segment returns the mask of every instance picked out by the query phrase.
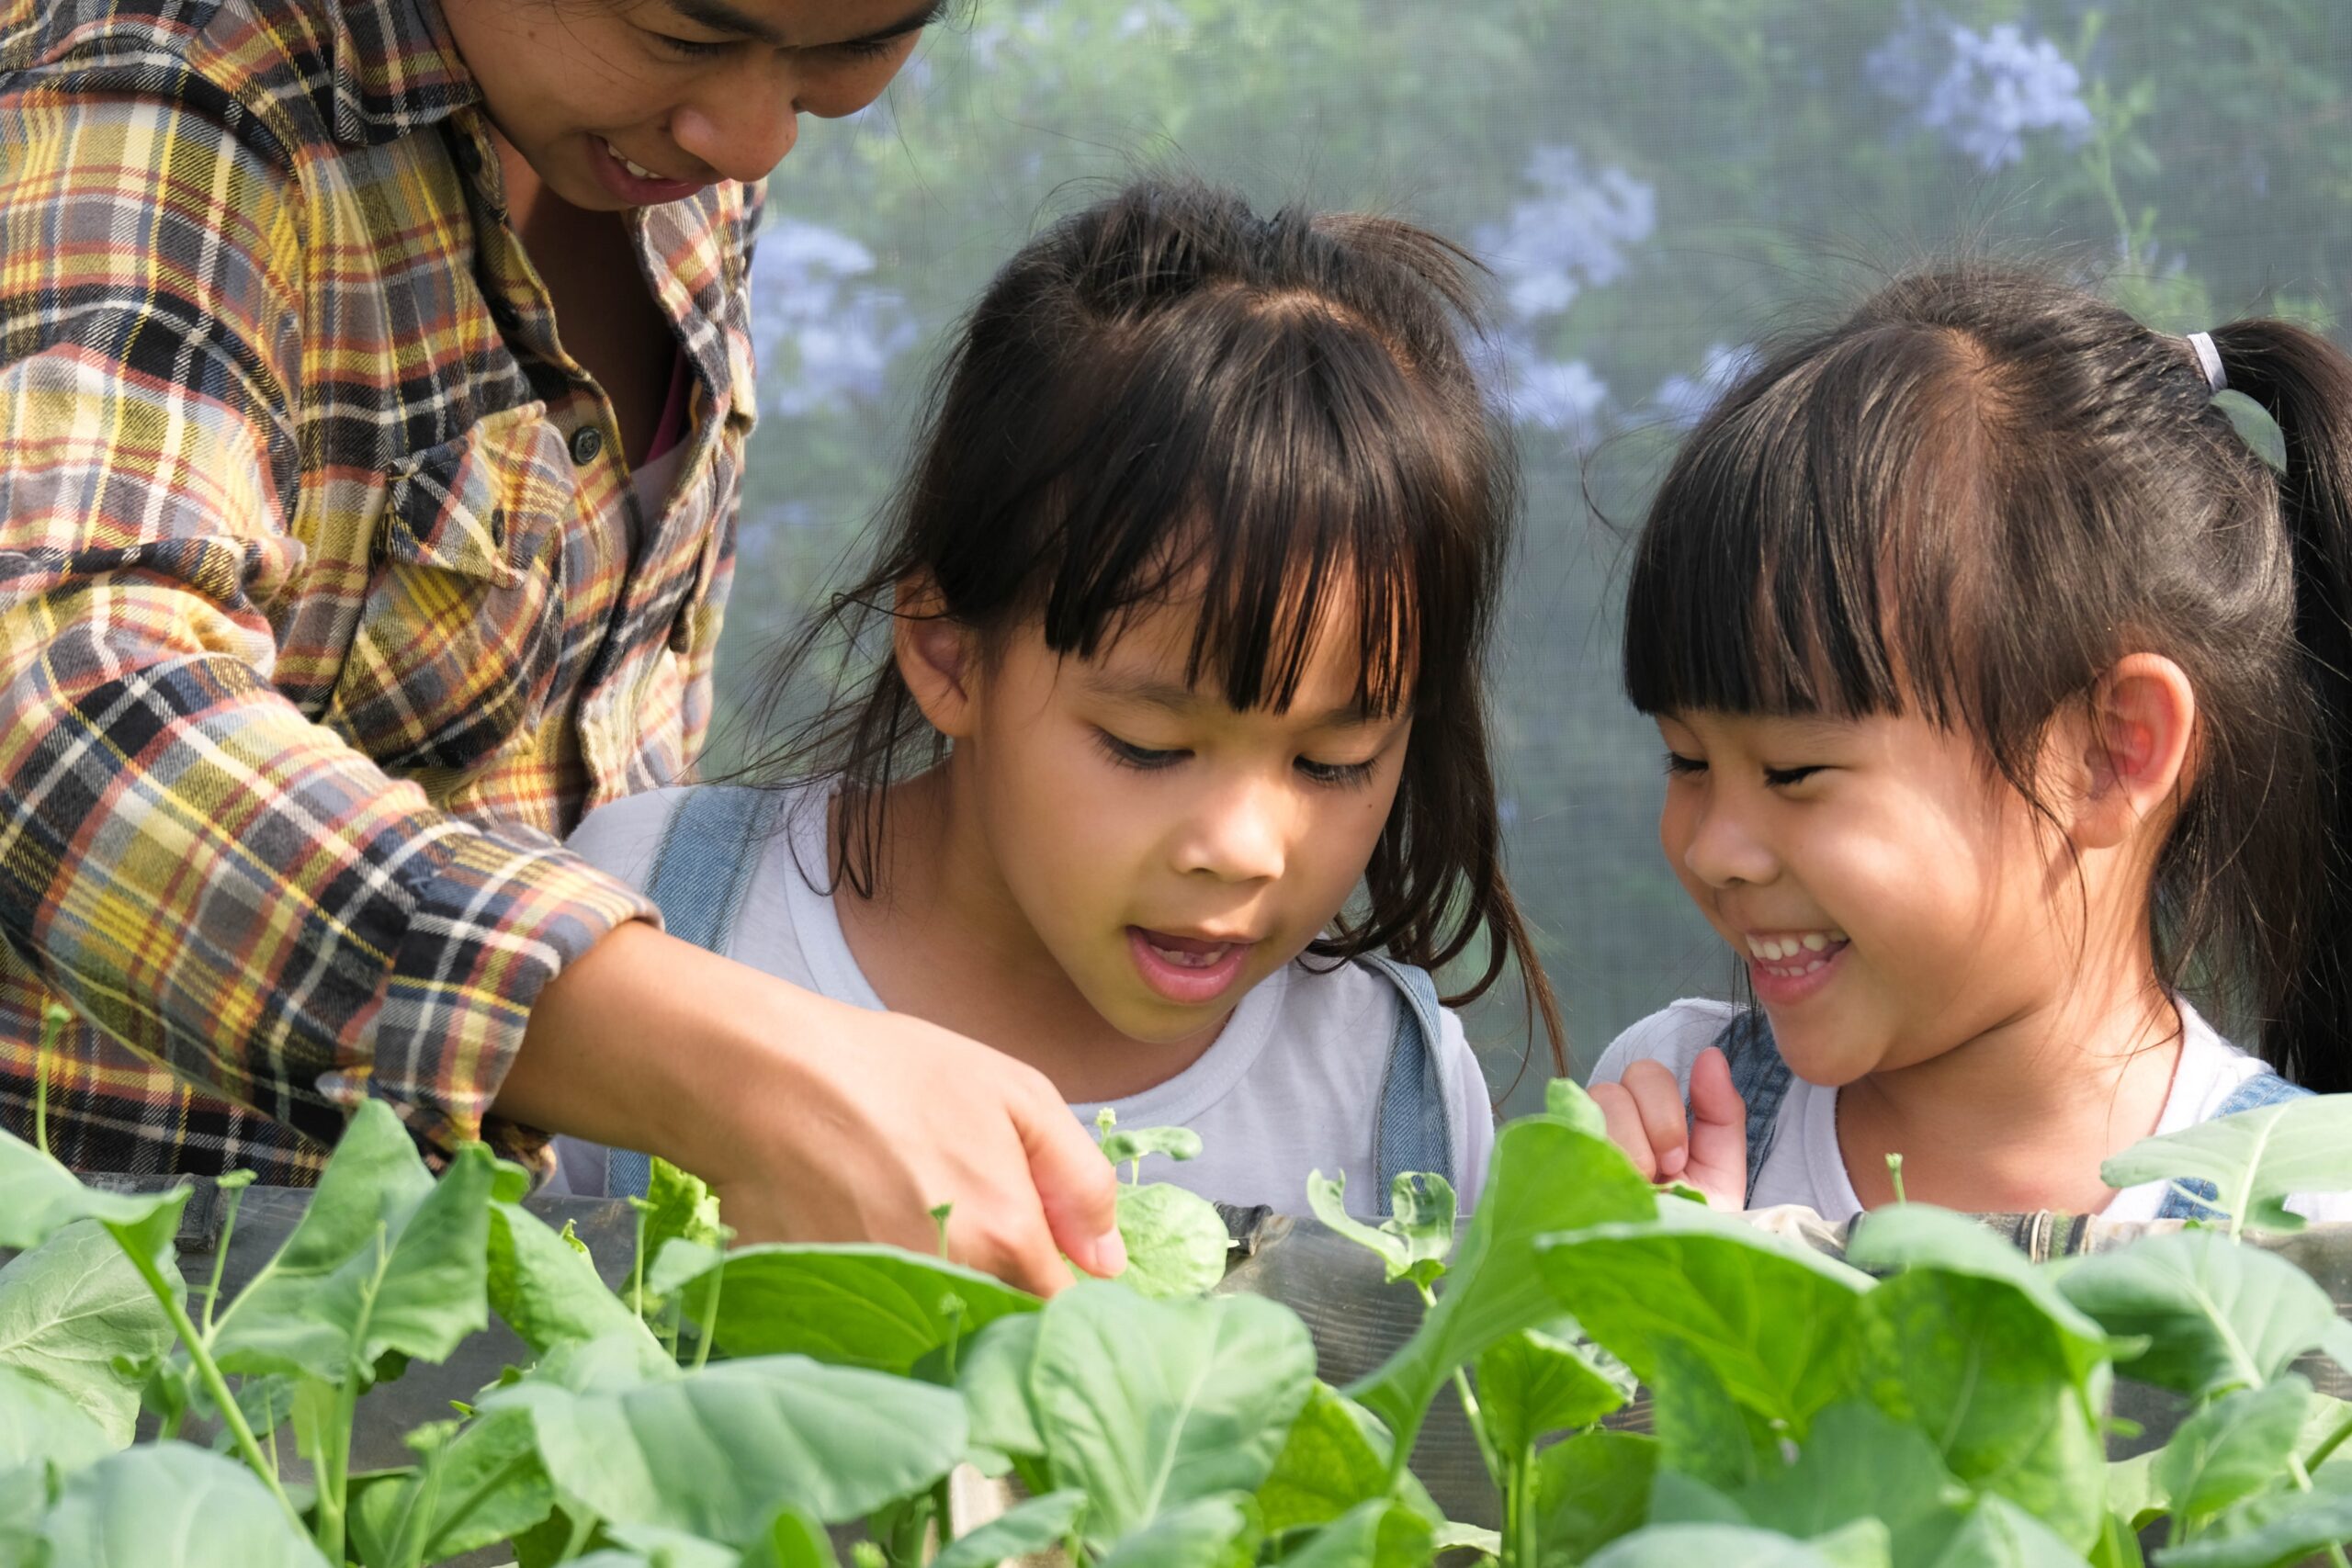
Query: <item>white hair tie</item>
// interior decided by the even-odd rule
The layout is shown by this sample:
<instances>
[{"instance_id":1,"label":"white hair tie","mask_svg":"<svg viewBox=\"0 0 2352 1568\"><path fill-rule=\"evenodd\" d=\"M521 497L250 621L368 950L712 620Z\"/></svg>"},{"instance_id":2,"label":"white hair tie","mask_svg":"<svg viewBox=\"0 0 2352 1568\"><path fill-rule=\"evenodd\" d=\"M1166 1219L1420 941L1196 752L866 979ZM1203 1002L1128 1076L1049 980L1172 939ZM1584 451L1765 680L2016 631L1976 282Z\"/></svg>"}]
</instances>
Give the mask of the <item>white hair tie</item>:
<instances>
[{"instance_id":1,"label":"white hair tie","mask_svg":"<svg viewBox=\"0 0 2352 1568\"><path fill-rule=\"evenodd\" d=\"M2228 384L2222 358L2211 334L2203 331L2188 334L2187 341L2194 351L2211 390L2217 394L2226 389Z\"/></svg>"}]
</instances>

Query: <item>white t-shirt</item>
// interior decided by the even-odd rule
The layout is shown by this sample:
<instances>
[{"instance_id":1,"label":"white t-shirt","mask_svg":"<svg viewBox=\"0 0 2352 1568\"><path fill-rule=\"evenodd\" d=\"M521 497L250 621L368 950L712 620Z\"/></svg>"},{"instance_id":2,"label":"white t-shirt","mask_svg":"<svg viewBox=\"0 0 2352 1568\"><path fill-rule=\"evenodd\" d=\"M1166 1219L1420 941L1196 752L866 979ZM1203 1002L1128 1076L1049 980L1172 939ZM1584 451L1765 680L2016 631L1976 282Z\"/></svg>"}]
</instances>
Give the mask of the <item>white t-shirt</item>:
<instances>
[{"instance_id":1,"label":"white t-shirt","mask_svg":"<svg viewBox=\"0 0 2352 1568\"><path fill-rule=\"evenodd\" d=\"M1841 1154L1837 1133L1837 1091L1792 1077L1776 1119L1777 1132L1747 1201L1751 1209L1792 1202L1814 1210L1833 1224L1852 1218L1862 1210ZM2177 1000L2184 1042L2171 1088L2155 1132L2167 1134L2214 1118L2233 1092L2264 1069L2264 1063L2223 1040L2184 998ZM1613 1040L1591 1076L1595 1083L1617 1082L1633 1061L1652 1059L1672 1069L1687 1098L1691 1067L1739 1010L1734 1004L1708 999L1682 999L1634 1024ZM2117 1191L2101 1213L2115 1221L2152 1221L2164 1199L2165 1183L2154 1180ZM2352 1194L2316 1194L2291 1200L2290 1207L2312 1220L2352 1219Z\"/></svg>"},{"instance_id":2,"label":"white t-shirt","mask_svg":"<svg viewBox=\"0 0 2352 1568\"><path fill-rule=\"evenodd\" d=\"M1353 963L1318 973L1294 962L1245 994L1210 1049L1177 1076L1137 1094L1108 1102L1121 1127L1189 1126L1201 1135L1204 1152L1191 1162L1148 1159L1145 1179L1174 1182L1216 1201L1304 1214L1309 1172L1346 1173L1351 1212L1377 1213L1376 1108L1401 998L1390 980ZM790 827L769 839L730 936L725 955L834 999L875 1010L886 1010L850 951L831 897L814 890L801 866L823 873L823 815L805 793L786 810ZM1460 1204L1468 1210L1483 1179L1494 1137L1493 1115L1482 1070L1453 1012L1445 1010L1435 1052L1449 1123ZM570 849L634 886L645 886L668 818L685 791L675 787L627 797L593 812L569 840ZM1073 1102L1071 1111L1091 1126L1102 1104Z\"/></svg>"}]
</instances>

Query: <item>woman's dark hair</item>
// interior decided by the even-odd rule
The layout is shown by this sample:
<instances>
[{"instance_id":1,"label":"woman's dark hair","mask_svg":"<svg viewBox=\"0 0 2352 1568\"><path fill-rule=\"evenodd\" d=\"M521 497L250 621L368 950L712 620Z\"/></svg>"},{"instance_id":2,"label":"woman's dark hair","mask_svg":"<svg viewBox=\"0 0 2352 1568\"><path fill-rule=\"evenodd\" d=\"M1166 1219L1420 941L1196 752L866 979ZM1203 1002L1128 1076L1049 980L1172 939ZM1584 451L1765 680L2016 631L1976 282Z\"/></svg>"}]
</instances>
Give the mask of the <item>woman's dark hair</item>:
<instances>
[{"instance_id":1,"label":"woman's dark hair","mask_svg":"<svg viewBox=\"0 0 2352 1568\"><path fill-rule=\"evenodd\" d=\"M817 649L845 638L853 652L822 713L798 727L762 723L775 739L747 772L779 783L829 776L842 792L830 883L873 895L892 782L938 763L947 750L901 679L885 637L899 584L928 580L949 616L989 639L1035 623L1057 654L1093 657L1139 613L1197 593L1201 611L1185 673L1239 709L1286 709L1328 601L1353 615L1360 700L1374 716L1409 712L1415 720L1397 795L1356 899L1309 953L1336 960L1377 951L1435 971L1484 942L1483 966L1450 1003L1476 998L1515 957L1530 1007L1565 1062L1558 1011L1506 880L1482 674L1517 503L1515 455L1464 348L1478 322L1473 262L1445 240L1391 218L1286 210L1261 219L1238 197L1193 182L1146 180L1051 226L1005 265L973 310L938 378L914 460L869 566L786 650L763 712L772 716Z\"/></svg>"},{"instance_id":2,"label":"woman's dark hair","mask_svg":"<svg viewBox=\"0 0 2352 1568\"><path fill-rule=\"evenodd\" d=\"M2157 333L2085 290L2026 270L1961 265L1902 277L1841 322L1770 351L1721 400L1677 456L1637 541L1625 621L1625 690L1642 712L1920 714L1981 741L1998 773L2033 802L2041 746L2053 719L2127 653L2153 650L2182 667L2199 697L2194 749L2149 892L2159 977L2171 987L2196 981L2259 1032L2265 1055L2314 1089L2352 1089L2352 840L2344 771L2351 762L2352 360L2317 333L2278 320L2245 320L2211 332L2229 386L2266 410L2285 437L2283 479L2241 437L2187 340Z\"/></svg>"}]
</instances>

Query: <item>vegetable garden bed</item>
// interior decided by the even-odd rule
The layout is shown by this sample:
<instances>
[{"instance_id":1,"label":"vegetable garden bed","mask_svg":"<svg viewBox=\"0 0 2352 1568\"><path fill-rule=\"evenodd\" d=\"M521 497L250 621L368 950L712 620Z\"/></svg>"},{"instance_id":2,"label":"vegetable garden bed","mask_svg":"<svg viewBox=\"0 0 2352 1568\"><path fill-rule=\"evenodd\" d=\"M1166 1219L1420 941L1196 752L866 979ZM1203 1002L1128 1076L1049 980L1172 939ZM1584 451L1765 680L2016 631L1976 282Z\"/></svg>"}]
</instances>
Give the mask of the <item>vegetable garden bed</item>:
<instances>
[{"instance_id":1,"label":"vegetable garden bed","mask_svg":"<svg viewBox=\"0 0 2352 1568\"><path fill-rule=\"evenodd\" d=\"M2352 1404L2344 1404L2352 1240L2335 1227L2292 1235L2282 1194L2352 1187L2352 1101L2306 1100L2149 1143L2124 1156L2213 1187L2211 1226L2067 1228L2090 1256L2041 1263L1982 1224L1910 1204L1807 1242L1652 1190L1602 1137L1589 1101L1563 1083L1546 1111L1501 1132L1481 1206L1456 1235L1442 1183L1408 1180L1381 1226L1347 1219L1335 1183L1310 1195L1325 1224L1261 1218L1227 1272L1225 1226L1175 1189L1131 1183L1121 1195L1144 1286L1083 1282L1047 1304L936 1258L876 1247L756 1247L732 1250L699 1183L662 1167L648 1204L524 1198L522 1175L473 1147L435 1179L381 1106L357 1116L315 1194L202 1184L142 1194L84 1185L31 1146L0 1139L0 1562L133 1568L409 1568L462 1561L648 1568L978 1566L1040 1550L1110 1568L1285 1562L1306 1568L1403 1568L1450 1551L1517 1564L2074 1564L2242 1568L2335 1561L2352 1530ZM949 1475L1003 1477L1022 1501L982 1523ZM1183 1139L1114 1133L1107 1142L1127 1170Z\"/></svg>"}]
</instances>

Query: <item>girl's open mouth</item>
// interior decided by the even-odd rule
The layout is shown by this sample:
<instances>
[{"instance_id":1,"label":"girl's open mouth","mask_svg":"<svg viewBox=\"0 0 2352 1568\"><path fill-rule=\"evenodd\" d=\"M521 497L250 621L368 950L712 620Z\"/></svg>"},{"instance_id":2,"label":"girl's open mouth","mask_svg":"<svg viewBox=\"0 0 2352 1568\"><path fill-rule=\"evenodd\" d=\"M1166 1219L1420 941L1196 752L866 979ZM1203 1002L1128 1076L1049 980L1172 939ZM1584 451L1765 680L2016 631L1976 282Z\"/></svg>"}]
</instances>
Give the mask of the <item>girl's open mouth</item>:
<instances>
[{"instance_id":1,"label":"girl's open mouth","mask_svg":"<svg viewBox=\"0 0 2352 1568\"><path fill-rule=\"evenodd\" d=\"M1745 937L1751 982L1759 1001L1784 1005L1806 998L1827 984L1851 941L1841 930L1826 929L1751 934Z\"/></svg>"},{"instance_id":2,"label":"girl's open mouth","mask_svg":"<svg viewBox=\"0 0 2352 1568\"><path fill-rule=\"evenodd\" d=\"M1132 926L1126 928L1130 950L1138 972L1148 987L1167 1000L1184 1005L1197 1005L1216 999L1231 987L1255 943L1251 942L1216 941L1179 935Z\"/></svg>"}]
</instances>

